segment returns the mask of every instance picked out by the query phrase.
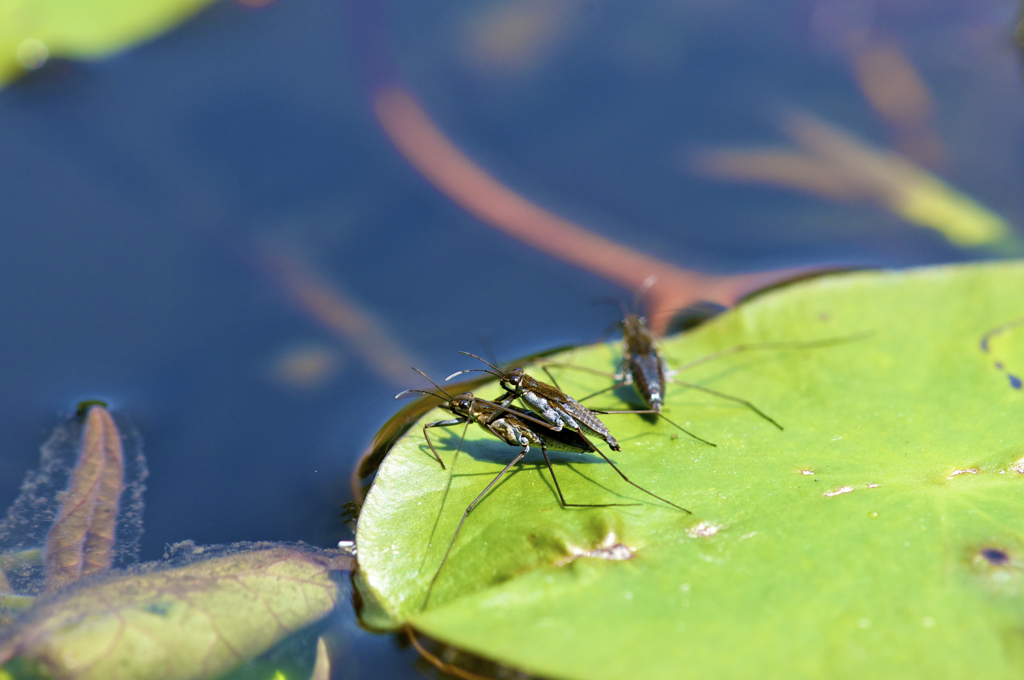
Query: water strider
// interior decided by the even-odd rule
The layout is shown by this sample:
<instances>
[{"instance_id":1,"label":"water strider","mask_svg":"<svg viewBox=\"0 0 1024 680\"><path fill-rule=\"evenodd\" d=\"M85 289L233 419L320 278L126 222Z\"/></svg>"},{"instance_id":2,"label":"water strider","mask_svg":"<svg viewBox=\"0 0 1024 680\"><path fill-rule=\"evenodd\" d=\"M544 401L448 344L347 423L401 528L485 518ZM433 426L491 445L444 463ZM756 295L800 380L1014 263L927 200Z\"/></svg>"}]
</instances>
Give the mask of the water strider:
<instances>
[{"instance_id":1,"label":"water strider","mask_svg":"<svg viewBox=\"0 0 1024 680\"><path fill-rule=\"evenodd\" d=\"M565 366L613 378L613 384L584 397L580 401L586 400L622 386L632 385L638 395L651 412L668 421L662 413L665 397L665 385L671 383L704 392L745 406L780 430L782 426L750 401L696 384L676 379L672 376L682 371L731 352L727 349L691 363L675 371L669 370L644 316L635 310L639 301L635 299L633 311L627 310L623 304L623 319L620 323L623 336L623 351L618 370L614 375L583 367ZM781 343L763 343L757 346L747 345L744 349L765 348ZM640 414L645 411L633 411Z\"/></svg>"},{"instance_id":2,"label":"water strider","mask_svg":"<svg viewBox=\"0 0 1024 680\"><path fill-rule=\"evenodd\" d=\"M560 389L547 367L542 367L556 385L551 385L533 378L520 367L504 371L476 355L468 352L459 353L474 357L492 369L467 369L451 374L446 381L467 372L483 371L499 377L501 387L507 392L497 402L506 405L518 398L528 408L535 412L557 430L567 427L578 432L582 437L586 431L602 438L615 451L621 450L617 441L597 415L647 413L661 415L659 410L596 411L589 409ZM695 439L712 446L716 446L666 418L661 416L668 422Z\"/></svg>"},{"instance_id":3,"label":"water strider","mask_svg":"<svg viewBox=\"0 0 1024 680\"><path fill-rule=\"evenodd\" d=\"M668 382L739 403L781 430L779 423L748 400L707 387L675 378L678 374L727 355L756 349L797 349L829 345L865 337L869 333L857 333L852 335L820 340L749 343L729 347L696 359L674 371L670 371L644 316L639 312L640 302L647 291L656 281L650 276L633 297L633 307L628 309L622 301L615 301L623 309L623 321L619 323L623 332L623 356L614 375L588 368L568 365L560 366L611 378L613 384L579 399L583 401L625 385L632 385L649 411L636 411L632 413L653 413L671 423L662 412L665 402L665 388ZM715 315L706 309L699 312L704 316ZM598 412L603 413L631 413L627 412Z\"/></svg>"},{"instance_id":4,"label":"water strider","mask_svg":"<svg viewBox=\"0 0 1024 680\"><path fill-rule=\"evenodd\" d=\"M424 437L434 456L445 470L444 465L428 434L429 428L477 424L490 434L512 446L522 446L521 450L491 481L466 508L428 589L424 607L428 602L434 586L447 560L464 523L470 513L507 472L527 455L531 444L539 446L563 507L603 507L640 505L636 503L579 504L566 501L547 453L547 449L583 453L597 453L629 484L654 498L688 514L693 513L657 495L632 481L602 452L577 430L563 427L555 428L549 423L538 418L530 411L513 406L479 398L468 392L452 396L418 369L414 369L430 382L441 394L424 390L412 389L399 393L396 398L412 393L422 393L442 400L440 407L452 413L453 418L431 422L423 426ZM456 453L460 449L466 433L464 428Z\"/></svg>"}]
</instances>

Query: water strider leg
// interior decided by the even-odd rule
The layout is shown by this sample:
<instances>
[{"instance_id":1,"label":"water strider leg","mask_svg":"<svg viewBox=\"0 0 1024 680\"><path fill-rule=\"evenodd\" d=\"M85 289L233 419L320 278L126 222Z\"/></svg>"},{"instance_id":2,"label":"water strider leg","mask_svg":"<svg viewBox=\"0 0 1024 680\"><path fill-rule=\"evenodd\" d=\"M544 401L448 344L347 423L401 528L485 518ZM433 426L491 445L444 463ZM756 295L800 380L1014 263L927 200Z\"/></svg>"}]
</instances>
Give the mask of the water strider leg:
<instances>
[{"instance_id":1,"label":"water strider leg","mask_svg":"<svg viewBox=\"0 0 1024 680\"><path fill-rule=\"evenodd\" d=\"M688 514L692 514L692 512L655 494L629 479L604 453L595 447L595 451L629 484L649 495Z\"/></svg>"},{"instance_id":2,"label":"water strider leg","mask_svg":"<svg viewBox=\"0 0 1024 680\"><path fill-rule=\"evenodd\" d=\"M622 380L612 384L608 387L602 389L592 393L576 401L582 402L604 393L609 392L620 387L629 385L633 382L630 380Z\"/></svg>"},{"instance_id":3,"label":"water strider leg","mask_svg":"<svg viewBox=\"0 0 1024 680\"><path fill-rule=\"evenodd\" d=\"M741 404L747 407L780 430L785 429L779 423L762 411L752 403L741 398L698 385L691 383L674 379L669 379L670 382L689 388L695 389L725 399Z\"/></svg>"},{"instance_id":4,"label":"water strider leg","mask_svg":"<svg viewBox=\"0 0 1024 680\"><path fill-rule=\"evenodd\" d=\"M524 446L523 450L507 465L503 469L481 492L467 507L462 516L439 567L431 581L423 606L425 608L430 598L434 586L447 560L464 523L468 516L476 506L498 481L516 464L529 452L529 446Z\"/></svg>"},{"instance_id":5,"label":"water strider leg","mask_svg":"<svg viewBox=\"0 0 1024 680\"><path fill-rule=\"evenodd\" d=\"M553 479L561 504L565 507L601 507L624 506L636 506L640 503L618 503L596 504L582 504L568 503L565 499L555 474L554 469L547 454L546 446L541 442L542 454Z\"/></svg>"},{"instance_id":6,"label":"water strider leg","mask_svg":"<svg viewBox=\"0 0 1024 680\"><path fill-rule=\"evenodd\" d=\"M615 389L619 387L632 384L632 380L630 376L623 376L619 374L614 374L586 367L560 363L551 363L543 365L543 369L554 382L554 376L548 371L547 366L557 366L576 370L589 373L603 377L609 378L616 382L611 385L575 401L581 402L585 401L593 397ZM554 384L558 387L557 383Z\"/></svg>"},{"instance_id":7,"label":"water strider leg","mask_svg":"<svg viewBox=\"0 0 1024 680\"><path fill-rule=\"evenodd\" d=\"M593 411L594 413L603 414L652 414L656 415L686 434L691 437L701 442L716 448L718 446L712 442L708 441L684 428L668 418L660 411L652 409L646 410L629 410L601 411Z\"/></svg>"},{"instance_id":8,"label":"water strider leg","mask_svg":"<svg viewBox=\"0 0 1024 680\"><path fill-rule=\"evenodd\" d=\"M615 374L588 367L556 362L545 362L541 367L554 366L576 370L614 379L617 379Z\"/></svg>"},{"instance_id":9,"label":"water strider leg","mask_svg":"<svg viewBox=\"0 0 1024 680\"><path fill-rule=\"evenodd\" d=\"M667 500L657 495L632 481L598 448L584 434L581 429L577 429L577 433L590 445L592 452L596 453L600 456L629 484L649 495L688 514L692 514L692 512Z\"/></svg>"},{"instance_id":10,"label":"water strider leg","mask_svg":"<svg viewBox=\"0 0 1024 680\"><path fill-rule=\"evenodd\" d=\"M437 421L424 425L423 432L425 438L431 451L441 466L442 470L446 469L445 465L436 450L428 434L427 429L435 427L447 427L459 424L466 423L468 428L468 420L464 418L459 417L441 421ZM465 437L465 429L462 436Z\"/></svg>"},{"instance_id":11,"label":"water strider leg","mask_svg":"<svg viewBox=\"0 0 1024 680\"><path fill-rule=\"evenodd\" d=\"M868 337L875 332L869 330L848 335L809 341L773 341L757 343L744 343L717 351L683 365L675 371L680 372L717 359L744 351L778 349L801 349L827 346L846 342Z\"/></svg>"},{"instance_id":12,"label":"water strider leg","mask_svg":"<svg viewBox=\"0 0 1024 680\"><path fill-rule=\"evenodd\" d=\"M548 369L547 365L542 365L542 369L547 375L551 380L553 385L560 391L564 392L553 375Z\"/></svg>"}]
</instances>

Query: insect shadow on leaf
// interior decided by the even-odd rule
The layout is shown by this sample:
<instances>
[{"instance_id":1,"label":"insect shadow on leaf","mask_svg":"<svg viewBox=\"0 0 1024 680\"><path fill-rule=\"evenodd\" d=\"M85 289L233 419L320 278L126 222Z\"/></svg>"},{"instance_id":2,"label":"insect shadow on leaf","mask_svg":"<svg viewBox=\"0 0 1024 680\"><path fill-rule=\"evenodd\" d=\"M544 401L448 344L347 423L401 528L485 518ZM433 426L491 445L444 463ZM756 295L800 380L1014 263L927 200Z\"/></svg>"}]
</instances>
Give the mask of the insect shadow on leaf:
<instances>
[{"instance_id":1,"label":"insect shadow on leaf","mask_svg":"<svg viewBox=\"0 0 1024 680\"><path fill-rule=\"evenodd\" d=\"M469 424L476 423L485 431L512 446L521 446L521 450L486 486L465 509L440 564L429 585L423 606L427 606L435 585L468 516L503 477L529 453L531 444L540 447L562 506L587 508L641 505L637 503L607 503L595 504L569 503L565 498L548 454L548 449L583 453L596 453L610 465L623 480L652 497L688 514L690 511L657 495L632 481L601 451L577 430L561 427L556 428L527 410L518 408L508 403L499 403L479 398L468 392L452 396L422 372L412 368L430 382L440 393L415 389L406 390L398 394L396 398L412 393L421 393L442 400L440 407L452 413L454 417L429 423L423 426L423 433L430 449L442 469L446 468L431 439L428 430L437 427L464 426L455 455L461 450Z\"/></svg>"}]
</instances>

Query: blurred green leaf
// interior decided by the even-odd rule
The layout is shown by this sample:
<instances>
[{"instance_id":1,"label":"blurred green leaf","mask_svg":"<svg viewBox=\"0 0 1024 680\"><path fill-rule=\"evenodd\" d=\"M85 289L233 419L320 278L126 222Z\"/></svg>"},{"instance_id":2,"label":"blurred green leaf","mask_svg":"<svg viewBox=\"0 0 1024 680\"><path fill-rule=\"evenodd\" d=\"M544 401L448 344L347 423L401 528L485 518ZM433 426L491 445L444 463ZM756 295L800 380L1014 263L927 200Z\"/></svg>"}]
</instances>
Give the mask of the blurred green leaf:
<instances>
[{"instance_id":1,"label":"blurred green leaf","mask_svg":"<svg viewBox=\"0 0 1024 680\"><path fill-rule=\"evenodd\" d=\"M25 71L40 67L48 58L93 59L106 56L170 29L208 4L212 0L150 0L146 2L133 2L125 0L91 0L83 2L72 0L0 0L0 86L18 77Z\"/></svg>"},{"instance_id":2,"label":"blurred green leaf","mask_svg":"<svg viewBox=\"0 0 1024 680\"><path fill-rule=\"evenodd\" d=\"M176 569L110 578L73 587L37 605L0 644L0 677L45 677L60 680L108 680L112 678L151 678L193 680L216 678L243 661L259 655L284 638L328 615L337 602L338 588L329 571L347 566L347 558L332 553L272 546L199 561Z\"/></svg>"},{"instance_id":3,"label":"blurred green leaf","mask_svg":"<svg viewBox=\"0 0 1024 680\"><path fill-rule=\"evenodd\" d=\"M1007 220L900 153L877 147L836 126L807 114L797 114L790 117L785 127L788 135L802 147L801 151L780 150L775 148L721 149L702 152L694 156L694 169L697 173L723 180L756 182L802 190L828 199L852 201L873 200L909 223L942 233L951 243L964 248L984 247L1003 255L1019 254L1022 249L1021 239Z\"/></svg>"},{"instance_id":4,"label":"blurred green leaf","mask_svg":"<svg viewBox=\"0 0 1024 680\"><path fill-rule=\"evenodd\" d=\"M562 509L538 452L494 490L469 517L425 611L423 599L462 512L516 450L472 427L450 479L428 452L418 426L397 443L382 465L359 518L357 541L361 573L356 582L377 626L409 623L439 640L541 676L557 678L798 677L1019 677L1024 668L1024 394L1012 381L1024 371L1024 325L1005 325L1024 315L1024 265L1009 263L831 276L765 294L685 335L664 341L662 350L675 367L736 344L779 340L802 341L872 331L863 339L821 348L742 352L698 367L678 377L753 401L787 428L781 433L740 405L669 385L665 414L719 445L715 449L675 435L672 427L631 414L605 417L624 449L612 457L633 480L695 512L690 517L629 488L600 460L558 453L558 478L570 502L638 502L640 507ZM613 343L576 352L574 363L613 371L619 350ZM562 369L558 381L571 394L585 394L609 384L599 376ZM636 398L623 390L593 399L592 408L614 408ZM450 463L460 427L436 438ZM493 398L499 390L491 385L476 393Z\"/></svg>"}]
</instances>

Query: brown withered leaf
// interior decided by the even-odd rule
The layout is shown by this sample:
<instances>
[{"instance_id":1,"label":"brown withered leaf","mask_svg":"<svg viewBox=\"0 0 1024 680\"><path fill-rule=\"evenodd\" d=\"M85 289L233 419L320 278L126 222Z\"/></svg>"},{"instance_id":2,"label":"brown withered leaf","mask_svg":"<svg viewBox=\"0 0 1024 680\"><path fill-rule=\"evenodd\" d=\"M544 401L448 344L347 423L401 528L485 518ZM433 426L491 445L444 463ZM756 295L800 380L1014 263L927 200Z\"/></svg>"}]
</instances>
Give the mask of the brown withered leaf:
<instances>
[{"instance_id":1,"label":"brown withered leaf","mask_svg":"<svg viewBox=\"0 0 1024 680\"><path fill-rule=\"evenodd\" d=\"M653 330L663 333L670 318L669 313L701 300L730 305L743 296L761 287L809 271L805 268L722 276L687 270L599 235L536 204L505 185L482 168L448 138L409 91L397 84L378 87L373 94L374 112L383 129L398 151L436 188L482 222L553 257L614 282L631 291L638 291L653 274L657 282L646 292L645 303Z\"/></svg>"},{"instance_id":2,"label":"brown withered leaf","mask_svg":"<svg viewBox=\"0 0 1024 680\"><path fill-rule=\"evenodd\" d=\"M89 408L82 437L78 462L72 474L70 486L63 499L60 512L48 535L46 545L46 591L51 592L62 588L84 576L99 574L111 568L119 502L124 486L124 460L120 434L109 412L100 405Z\"/></svg>"},{"instance_id":3,"label":"brown withered leaf","mask_svg":"<svg viewBox=\"0 0 1024 680\"><path fill-rule=\"evenodd\" d=\"M103 581L83 582L38 604L0 645L0 667L16 659L13 664L58 680L108 680L112 678L159 678L163 680L194 680L218 677L242 661L257 656L287 636L325 617L336 605L339 588L329 572L350 566L351 557L336 551L322 551L272 546L207 559L169 570L110 577Z\"/></svg>"}]
</instances>

